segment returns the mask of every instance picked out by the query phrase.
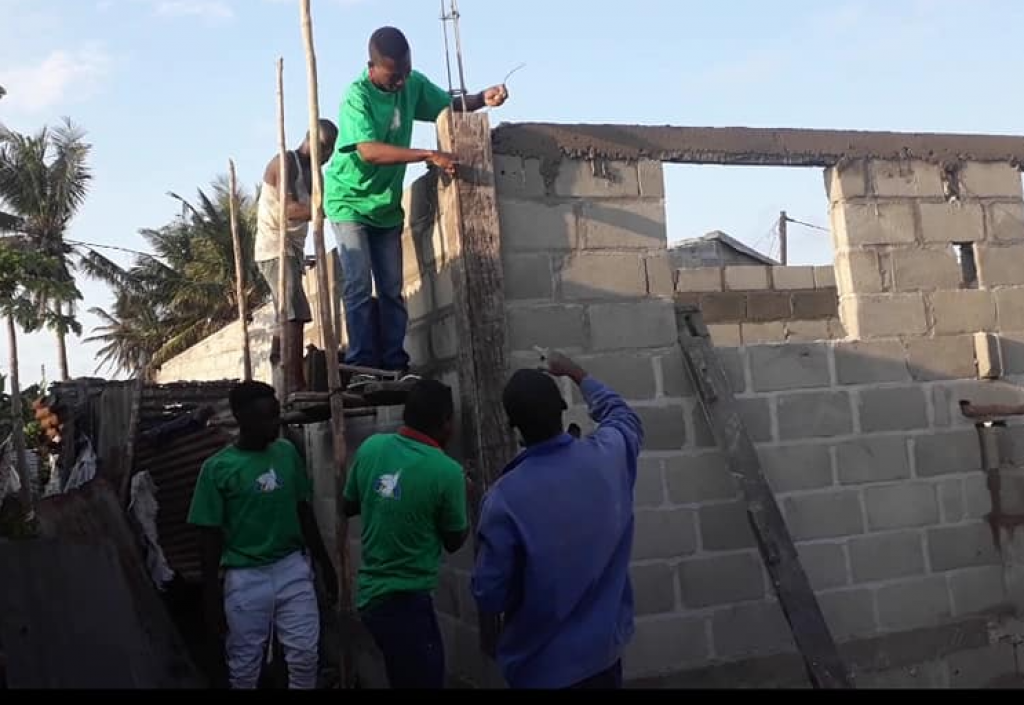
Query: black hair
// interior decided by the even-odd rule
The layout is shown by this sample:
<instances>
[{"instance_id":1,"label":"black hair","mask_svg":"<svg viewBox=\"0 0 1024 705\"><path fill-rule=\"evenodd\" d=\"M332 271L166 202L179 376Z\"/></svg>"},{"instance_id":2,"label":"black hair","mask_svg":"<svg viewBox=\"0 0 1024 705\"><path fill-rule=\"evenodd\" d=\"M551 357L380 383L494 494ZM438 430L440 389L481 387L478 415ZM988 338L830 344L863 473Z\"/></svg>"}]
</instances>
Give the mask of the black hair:
<instances>
[{"instance_id":1,"label":"black hair","mask_svg":"<svg viewBox=\"0 0 1024 705\"><path fill-rule=\"evenodd\" d=\"M410 46L404 34L395 27L383 27L376 30L371 36L369 43L369 56L372 63L378 64L385 59L390 59L394 61L399 61L408 57L410 53Z\"/></svg>"},{"instance_id":2,"label":"black hair","mask_svg":"<svg viewBox=\"0 0 1024 705\"><path fill-rule=\"evenodd\" d=\"M267 384L256 381L247 381L236 384L229 393L229 402L233 414L237 417L249 408L254 403L260 400L269 398L274 399L276 395L274 388Z\"/></svg>"},{"instance_id":3,"label":"black hair","mask_svg":"<svg viewBox=\"0 0 1024 705\"><path fill-rule=\"evenodd\" d=\"M325 131L336 138L339 133L339 129L335 123L328 119L322 118L319 121L319 127L321 131Z\"/></svg>"},{"instance_id":4,"label":"black hair","mask_svg":"<svg viewBox=\"0 0 1024 705\"><path fill-rule=\"evenodd\" d=\"M452 419L454 412L454 402L451 388L439 381L426 379L418 381L408 394L405 404L403 415L403 421L405 425L415 430L428 435L442 430L445 424Z\"/></svg>"},{"instance_id":5,"label":"black hair","mask_svg":"<svg viewBox=\"0 0 1024 705\"><path fill-rule=\"evenodd\" d=\"M521 369L514 374L507 384L503 393L503 404L511 425L519 430L527 445L545 441L558 435L563 431L562 416L567 407L556 382L550 375L536 369Z\"/></svg>"}]
</instances>

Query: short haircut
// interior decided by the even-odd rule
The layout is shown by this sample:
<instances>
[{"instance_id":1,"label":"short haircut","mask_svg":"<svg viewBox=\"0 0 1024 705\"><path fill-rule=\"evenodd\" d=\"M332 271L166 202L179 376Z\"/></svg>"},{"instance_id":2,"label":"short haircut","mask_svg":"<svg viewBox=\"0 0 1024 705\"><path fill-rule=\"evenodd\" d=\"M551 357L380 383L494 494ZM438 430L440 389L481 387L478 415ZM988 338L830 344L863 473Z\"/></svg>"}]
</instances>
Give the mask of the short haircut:
<instances>
[{"instance_id":1,"label":"short haircut","mask_svg":"<svg viewBox=\"0 0 1024 705\"><path fill-rule=\"evenodd\" d=\"M410 391L406 400L403 415L404 424L413 429L427 434L441 430L445 423L449 421L454 415L454 402L451 388L436 380L425 379L417 382Z\"/></svg>"},{"instance_id":2,"label":"short haircut","mask_svg":"<svg viewBox=\"0 0 1024 705\"><path fill-rule=\"evenodd\" d=\"M236 417L241 413L245 411L254 403L263 399L276 399L276 394L274 388L267 384L256 381L246 381L237 384L230 390L229 401L232 412Z\"/></svg>"},{"instance_id":3,"label":"short haircut","mask_svg":"<svg viewBox=\"0 0 1024 705\"><path fill-rule=\"evenodd\" d=\"M319 119L319 129L321 133L326 135L333 139L336 139L339 133L339 129L335 123L328 119ZM307 138L310 136L307 132Z\"/></svg>"},{"instance_id":4,"label":"short haircut","mask_svg":"<svg viewBox=\"0 0 1024 705\"><path fill-rule=\"evenodd\" d=\"M410 53L410 46L404 34L395 27L383 27L376 30L371 36L369 43L369 52L370 60L375 64L379 63L384 59L390 59L394 61L399 61L408 57Z\"/></svg>"},{"instance_id":5,"label":"short haircut","mask_svg":"<svg viewBox=\"0 0 1024 705\"><path fill-rule=\"evenodd\" d=\"M506 386L503 395L503 405L512 425L533 441L554 435L561 431L562 415L567 406L554 379L546 373L535 369L521 369L514 374Z\"/></svg>"}]
</instances>

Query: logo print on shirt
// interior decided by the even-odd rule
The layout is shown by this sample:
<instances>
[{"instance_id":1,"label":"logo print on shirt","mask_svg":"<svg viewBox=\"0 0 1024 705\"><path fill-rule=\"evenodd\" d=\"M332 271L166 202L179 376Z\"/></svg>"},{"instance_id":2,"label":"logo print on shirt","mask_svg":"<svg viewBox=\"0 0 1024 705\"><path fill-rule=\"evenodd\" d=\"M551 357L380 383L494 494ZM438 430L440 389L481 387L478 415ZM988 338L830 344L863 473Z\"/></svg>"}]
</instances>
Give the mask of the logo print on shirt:
<instances>
[{"instance_id":1,"label":"logo print on shirt","mask_svg":"<svg viewBox=\"0 0 1024 705\"><path fill-rule=\"evenodd\" d=\"M401 127L401 113L400 108L396 107L393 114L393 118L390 130L393 132L398 131Z\"/></svg>"},{"instance_id":2,"label":"logo print on shirt","mask_svg":"<svg viewBox=\"0 0 1024 705\"><path fill-rule=\"evenodd\" d=\"M380 498L387 499L400 500L402 492L400 482L401 471L394 474L384 475L379 477L375 484L374 491Z\"/></svg>"},{"instance_id":3,"label":"logo print on shirt","mask_svg":"<svg viewBox=\"0 0 1024 705\"><path fill-rule=\"evenodd\" d=\"M282 484L276 473L275 469L272 468L256 479L256 486L258 491L265 494L274 492L282 488Z\"/></svg>"}]
</instances>

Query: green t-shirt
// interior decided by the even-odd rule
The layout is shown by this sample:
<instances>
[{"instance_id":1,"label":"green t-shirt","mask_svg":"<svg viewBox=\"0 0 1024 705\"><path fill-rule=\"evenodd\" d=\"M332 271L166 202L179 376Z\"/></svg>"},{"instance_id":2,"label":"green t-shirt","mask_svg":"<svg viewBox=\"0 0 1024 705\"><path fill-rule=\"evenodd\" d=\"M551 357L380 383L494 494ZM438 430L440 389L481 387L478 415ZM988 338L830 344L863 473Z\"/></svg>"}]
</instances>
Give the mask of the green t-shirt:
<instances>
[{"instance_id":1,"label":"green t-shirt","mask_svg":"<svg viewBox=\"0 0 1024 705\"><path fill-rule=\"evenodd\" d=\"M362 609L390 594L404 592L429 592L436 589L443 545L442 534L467 530L465 477L461 466L435 445L401 434L378 434L367 439L358 450L344 490L344 499L361 504L362 540L362 559L358 574L357 608Z\"/></svg>"},{"instance_id":2,"label":"green t-shirt","mask_svg":"<svg viewBox=\"0 0 1024 705\"><path fill-rule=\"evenodd\" d=\"M224 550L221 565L226 568L243 568L269 565L303 548L304 542L298 515L298 503L311 499L311 487L301 458L294 446L287 439L278 439L262 452L245 451L234 445L226 447L204 463L197 481L188 518L190 524L205 527L221 527L224 532Z\"/></svg>"},{"instance_id":3,"label":"green t-shirt","mask_svg":"<svg viewBox=\"0 0 1024 705\"><path fill-rule=\"evenodd\" d=\"M336 152L325 174L325 214L331 222L355 222L382 228L393 228L403 224L402 194L406 165L374 166L363 161L356 148L359 143L378 142L404 148L410 148L414 120L435 122L445 108L451 105L451 98L448 92L437 86L419 72L413 71L400 92L386 93L372 84L366 69L348 89L341 104Z\"/></svg>"}]
</instances>

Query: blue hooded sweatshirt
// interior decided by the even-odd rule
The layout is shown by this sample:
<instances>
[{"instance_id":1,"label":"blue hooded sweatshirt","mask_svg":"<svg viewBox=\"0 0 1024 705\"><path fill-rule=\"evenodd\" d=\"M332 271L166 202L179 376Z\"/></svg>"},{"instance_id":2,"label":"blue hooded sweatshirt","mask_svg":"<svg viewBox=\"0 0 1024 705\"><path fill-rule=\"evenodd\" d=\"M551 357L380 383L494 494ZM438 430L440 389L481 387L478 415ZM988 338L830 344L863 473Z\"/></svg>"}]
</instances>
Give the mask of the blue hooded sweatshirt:
<instances>
[{"instance_id":1,"label":"blue hooded sweatshirt","mask_svg":"<svg viewBox=\"0 0 1024 705\"><path fill-rule=\"evenodd\" d=\"M643 431L639 416L615 393L589 376L580 386L597 430L581 441L565 434L526 449L511 463L483 501L478 531L478 555L471 586L481 614L504 615L504 628L498 643L497 660L511 688L565 688L598 674L617 663L634 632L634 604L629 572L634 528L633 495Z\"/></svg>"}]
</instances>

